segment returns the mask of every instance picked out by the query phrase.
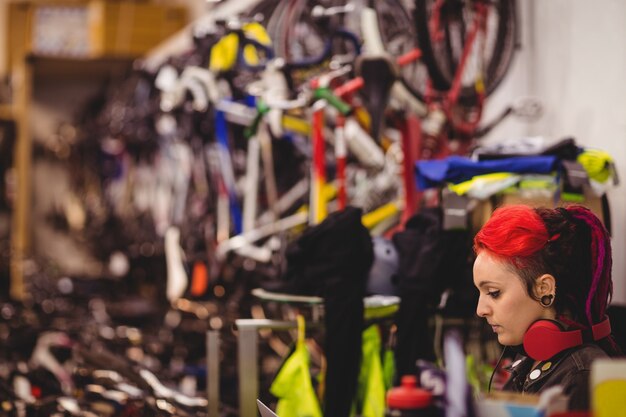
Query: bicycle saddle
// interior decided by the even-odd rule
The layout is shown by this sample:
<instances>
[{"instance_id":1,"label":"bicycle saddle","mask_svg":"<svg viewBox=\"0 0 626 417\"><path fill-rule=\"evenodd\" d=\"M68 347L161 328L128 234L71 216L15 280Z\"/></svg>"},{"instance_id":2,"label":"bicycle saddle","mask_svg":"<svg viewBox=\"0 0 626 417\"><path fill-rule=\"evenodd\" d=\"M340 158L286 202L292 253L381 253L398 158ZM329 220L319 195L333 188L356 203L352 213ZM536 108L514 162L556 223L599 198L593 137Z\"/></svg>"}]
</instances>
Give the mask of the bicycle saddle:
<instances>
[{"instance_id":1,"label":"bicycle saddle","mask_svg":"<svg viewBox=\"0 0 626 417\"><path fill-rule=\"evenodd\" d=\"M365 99L363 104L370 114L371 122L371 135L376 141L380 142L380 132L382 127L384 112L388 104L392 87L398 76L398 72L396 64L389 55L380 55L372 56L362 55L357 58L355 70L357 74L361 76L364 82L361 93Z\"/></svg>"}]
</instances>

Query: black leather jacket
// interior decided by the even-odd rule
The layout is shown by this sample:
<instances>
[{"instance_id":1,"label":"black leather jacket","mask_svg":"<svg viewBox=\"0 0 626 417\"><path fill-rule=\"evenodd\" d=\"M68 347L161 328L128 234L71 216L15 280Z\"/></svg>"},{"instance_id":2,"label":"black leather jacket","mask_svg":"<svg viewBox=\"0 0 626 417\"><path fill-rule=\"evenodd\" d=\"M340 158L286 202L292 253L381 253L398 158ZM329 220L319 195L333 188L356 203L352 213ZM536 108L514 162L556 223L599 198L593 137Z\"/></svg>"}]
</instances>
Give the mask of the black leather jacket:
<instances>
[{"instance_id":1,"label":"black leather jacket","mask_svg":"<svg viewBox=\"0 0 626 417\"><path fill-rule=\"evenodd\" d=\"M557 385L563 386L563 393L568 396L568 409L573 410L590 410L589 390L591 364L594 360L600 358L607 358L608 356L600 347L594 344L583 344L583 345L563 351L549 360L540 362L533 368L534 360L526 356L518 355L512 363L504 369L512 373L502 390L524 393L539 393L545 388Z\"/></svg>"}]
</instances>

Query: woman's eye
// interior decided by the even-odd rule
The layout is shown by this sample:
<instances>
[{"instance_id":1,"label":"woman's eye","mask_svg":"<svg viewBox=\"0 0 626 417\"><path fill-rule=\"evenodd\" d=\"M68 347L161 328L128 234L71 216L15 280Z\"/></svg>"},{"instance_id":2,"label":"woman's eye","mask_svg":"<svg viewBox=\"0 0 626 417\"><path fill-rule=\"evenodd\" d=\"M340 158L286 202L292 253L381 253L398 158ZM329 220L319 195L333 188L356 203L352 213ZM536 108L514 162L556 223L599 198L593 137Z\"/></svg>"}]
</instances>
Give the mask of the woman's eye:
<instances>
[{"instance_id":1,"label":"woman's eye","mask_svg":"<svg viewBox=\"0 0 626 417\"><path fill-rule=\"evenodd\" d=\"M500 291L498 290L493 290L495 291L491 291L487 292L487 295L495 299L500 295Z\"/></svg>"}]
</instances>

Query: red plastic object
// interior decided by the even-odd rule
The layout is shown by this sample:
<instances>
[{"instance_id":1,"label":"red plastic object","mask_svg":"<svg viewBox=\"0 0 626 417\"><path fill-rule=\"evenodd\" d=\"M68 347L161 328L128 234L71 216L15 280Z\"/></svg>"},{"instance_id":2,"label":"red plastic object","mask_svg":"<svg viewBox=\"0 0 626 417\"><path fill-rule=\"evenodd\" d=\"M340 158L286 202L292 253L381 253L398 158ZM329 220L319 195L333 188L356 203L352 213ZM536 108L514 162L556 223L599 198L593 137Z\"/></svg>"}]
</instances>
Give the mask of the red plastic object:
<instances>
[{"instance_id":1,"label":"red plastic object","mask_svg":"<svg viewBox=\"0 0 626 417\"><path fill-rule=\"evenodd\" d=\"M432 394L428 391L417 387L417 381L415 376L409 375L401 377L401 384L399 387L391 388L387 394L387 407L391 409L417 409L429 407L432 403Z\"/></svg>"}]
</instances>

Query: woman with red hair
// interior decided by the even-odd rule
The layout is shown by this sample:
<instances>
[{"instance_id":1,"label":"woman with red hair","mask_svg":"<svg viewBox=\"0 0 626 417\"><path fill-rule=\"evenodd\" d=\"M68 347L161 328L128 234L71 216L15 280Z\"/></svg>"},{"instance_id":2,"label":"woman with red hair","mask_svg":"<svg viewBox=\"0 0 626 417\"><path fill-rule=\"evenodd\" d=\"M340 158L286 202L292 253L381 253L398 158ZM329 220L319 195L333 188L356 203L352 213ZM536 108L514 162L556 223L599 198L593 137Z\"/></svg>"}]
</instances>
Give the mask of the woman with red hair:
<instances>
[{"instance_id":1,"label":"woman with red hair","mask_svg":"<svg viewBox=\"0 0 626 417\"><path fill-rule=\"evenodd\" d=\"M502 346L514 348L519 354L508 368L511 374L503 389L526 393L536 393L559 384L569 399L569 408L573 410L589 410L589 378L591 363L596 359L620 354L611 334L610 324L605 312L612 293L610 236L598 218L587 208L577 205L552 209L512 205L498 208L474 238L474 248L477 255L473 268L474 282L479 291L477 314L488 321Z\"/></svg>"}]
</instances>

